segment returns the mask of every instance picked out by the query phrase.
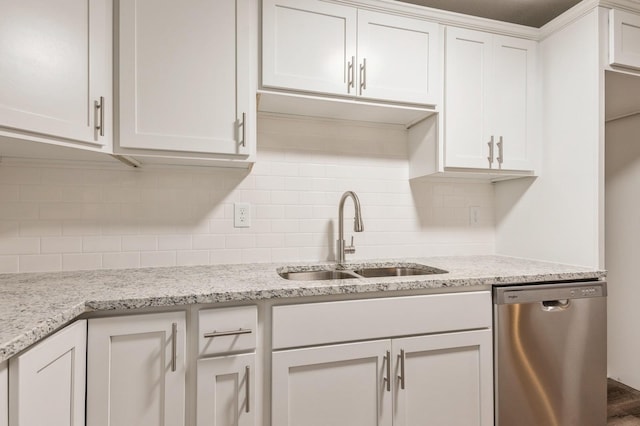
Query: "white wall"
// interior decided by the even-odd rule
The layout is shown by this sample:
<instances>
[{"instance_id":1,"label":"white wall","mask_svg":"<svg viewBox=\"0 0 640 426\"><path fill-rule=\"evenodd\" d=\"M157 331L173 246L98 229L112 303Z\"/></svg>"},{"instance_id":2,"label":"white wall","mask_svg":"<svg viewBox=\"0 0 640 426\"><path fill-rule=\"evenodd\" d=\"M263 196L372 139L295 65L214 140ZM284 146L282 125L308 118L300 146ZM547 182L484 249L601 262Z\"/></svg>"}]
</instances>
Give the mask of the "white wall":
<instances>
[{"instance_id":1,"label":"white wall","mask_svg":"<svg viewBox=\"0 0 640 426\"><path fill-rule=\"evenodd\" d=\"M603 267L603 246L601 242L603 233L601 177L603 166L601 133L602 113L602 75L599 62L599 10L597 9L540 42L542 90L542 156L539 177L535 179L523 179L499 183L496 187L496 252L502 254L593 267Z\"/></svg>"},{"instance_id":2,"label":"white wall","mask_svg":"<svg viewBox=\"0 0 640 426\"><path fill-rule=\"evenodd\" d=\"M365 232L355 235L356 254L347 259L361 259L460 254L494 253L493 186L487 183L409 182L406 135L403 129L325 121L307 121L284 118L266 117L259 120L258 161L251 172L228 169L187 168L150 168L139 170L90 165L23 162L9 159L0 162L0 272L47 271L221 263L318 261L333 260L337 228L337 209L340 196L346 190L356 190L362 203ZM252 228L233 229L233 202L248 201L252 206ZM480 226L469 226L469 206L480 206ZM353 217L352 206L348 200L345 217ZM348 219L345 228L349 239L352 228Z\"/></svg>"},{"instance_id":3,"label":"white wall","mask_svg":"<svg viewBox=\"0 0 640 426\"><path fill-rule=\"evenodd\" d=\"M640 357L640 311L637 306L640 299L640 286L638 282L638 255L640 248L640 146L637 139L640 134L640 115L606 124L606 237L605 241L607 278L609 284L608 301L608 367L610 376L637 389L640 389L640 369L637 364Z\"/></svg>"}]
</instances>

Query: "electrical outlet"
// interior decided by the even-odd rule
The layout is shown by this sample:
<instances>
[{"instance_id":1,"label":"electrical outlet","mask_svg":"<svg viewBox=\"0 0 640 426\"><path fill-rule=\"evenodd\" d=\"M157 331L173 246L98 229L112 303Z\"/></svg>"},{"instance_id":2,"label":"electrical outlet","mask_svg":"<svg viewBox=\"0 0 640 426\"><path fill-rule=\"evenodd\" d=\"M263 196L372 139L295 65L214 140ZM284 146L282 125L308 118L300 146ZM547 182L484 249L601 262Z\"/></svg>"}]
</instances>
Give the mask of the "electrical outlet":
<instances>
[{"instance_id":1,"label":"electrical outlet","mask_svg":"<svg viewBox=\"0 0 640 426\"><path fill-rule=\"evenodd\" d=\"M480 217L480 207L476 206L470 206L469 209L469 225L472 226L477 226L479 225Z\"/></svg>"},{"instance_id":2,"label":"electrical outlet","mask_svg":"<svg viewBox=\"0 0 640 426\"><path fill-rule=\"evenodd\" d=\"M234 228L249 228L251 225L251 205L248 203L243 202L239 203L234 203Z\"/></svg>"}]
</instances>

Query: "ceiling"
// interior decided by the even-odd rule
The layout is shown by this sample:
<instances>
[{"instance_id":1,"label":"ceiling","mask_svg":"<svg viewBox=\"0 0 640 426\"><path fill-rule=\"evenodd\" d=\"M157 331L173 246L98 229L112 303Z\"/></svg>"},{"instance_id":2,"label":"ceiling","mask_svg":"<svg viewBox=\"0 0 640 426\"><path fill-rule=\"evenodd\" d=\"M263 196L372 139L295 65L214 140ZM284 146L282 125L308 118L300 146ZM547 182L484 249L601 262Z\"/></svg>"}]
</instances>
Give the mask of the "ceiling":
<instances>
[{"instance_id":1,"label":"ceiling","mask_svg":"<svg viewBox=\"0 0 640 426\"><path fill-rule=\"evenodd\" d=\"M440 9L514 23L535 27L540 27L581 1L579 0L399 0L405 2Z\"/></svg>"}]
</instances>

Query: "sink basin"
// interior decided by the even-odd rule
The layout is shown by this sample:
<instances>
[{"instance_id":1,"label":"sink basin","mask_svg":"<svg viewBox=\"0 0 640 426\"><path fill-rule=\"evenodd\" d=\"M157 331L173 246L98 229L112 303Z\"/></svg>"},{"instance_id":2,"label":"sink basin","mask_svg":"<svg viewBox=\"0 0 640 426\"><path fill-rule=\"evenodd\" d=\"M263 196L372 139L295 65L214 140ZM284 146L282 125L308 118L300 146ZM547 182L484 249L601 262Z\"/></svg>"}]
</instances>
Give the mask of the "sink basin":
<instances>
[{"instance_id":1,"label":"sink basin","mask_svg":"<svg viewBox=\"0 0 640 426\"><path fill-rule=\"evenodd\" d=\"M385 267L365 268L353 270L355 273L365 278L378 277L405 276L441 274L448 272L446 271L431 267L397 266L393 266L391 267Z\"/></svg>"},{"instance_id":2,"label":"sink basin","mask_svg":"<svg viewBox=\"0 0 640 426\"><path fill-rule=\"evenodd\" d=\"M352 269L328 270L292 271L287 271L279 272L280 277L290 280L306 281L321 280L328 280L381 277L408 276L442 274L447 273L447 271L432 267L416 264L395 265L370 267L362 267L362 265L350 265Z\"/></svg>"},{"instance_id":3,"label":"sink basin","mask_svg":"<svg viewBox=\"0 0 640 426\"><path fill-rule=\"evenodd\" d=\"M349 271L329 270L320 270L316 271L306 271L284 272L278 274L285 279L292 280L306 281L319 280L350 279L359 278L358 276Z\"/></svg>"}]
</instances>

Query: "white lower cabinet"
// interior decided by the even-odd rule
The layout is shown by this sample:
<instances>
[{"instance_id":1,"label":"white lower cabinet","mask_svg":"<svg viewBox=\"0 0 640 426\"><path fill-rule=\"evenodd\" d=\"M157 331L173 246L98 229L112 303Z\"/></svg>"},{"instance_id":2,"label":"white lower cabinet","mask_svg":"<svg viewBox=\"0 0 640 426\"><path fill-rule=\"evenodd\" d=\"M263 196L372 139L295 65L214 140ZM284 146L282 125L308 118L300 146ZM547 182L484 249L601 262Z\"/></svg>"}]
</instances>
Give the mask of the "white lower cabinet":
<instances>
[{"instance_id":1,"label":"white lower cabinet","mask_svg":"<svg viewBox=\"0 0 640 426\"><path fill-rule=\"evenodd\" d=\"M71 425L80 426L85 424L86 337L87 324L85 320L81 320L52 335L20 355L9 360L9 425L14 426L66 426ZM6 425L6 413L0 408L1 417L0 425ZM6 366L3 373L0 369L0 379L6 384Z\"/></svg>"},{"instance_id":2,"label":"white lower cabinet","mask_svg":"<svg viewBox=\"0 0 640 426\"><path fill-rule=\"evenodd\" d=\"M491 330L479 330L466 332L299 349L274 353L272 368L273 377L272 388L273 426L317 426L347 424L351 426L385 425L402 426L428 425L467 426L492 426Z\"/></svg>"},{"instance_id":3,"label":"white lower cabinet","mask_svg":"<svg viewBox=\"0 0 640 426\"><path fill-rule=\"evenodd\" d=\"M261 393L256 391L256 357L258 324L257 319L257 305L223 308L205 309L198 311L198 328L197 337L198 347L196 405L196 426L256 426L256 402ZM216 357L206 358L214 354Z\"/></svg>"},{"instance_id":4,"label":"white lower cabinet","mask_svg":"<svg viewBox=\"0 0 640 426\"><path fill-rule=\"evenodd\" d=\"M392 402L391 393L386 390L387 370L387 361L390 356L390 340L336 345L275 352L272 359L272 426L314 426L337 425L362 426L390 426L392 422Z\"/></svg>"},{"instance_id":5,"label":"white lower cabinet","mask_svg":"<svg viewBox=\"0 0 640 426\"><path fill-rule=\"evenodd\" d=\"M391 360L395 360L395 369L392 375L394 379L394 426L436 425L459 426L493 426L492 336L491 330L478 330L473 331L397 339L392 340L393 355Z\"/></svg>"},{"instance_id":6,"label":"white lower cabinet","mask_svg":"<svg viewBox=\"0 0 640 426\"><path fill-rule=\"evenodd\" d=\"M8 398L9 400L8 391L8 363L9 362L5 361L0 364L0 426L8 426Z\"/></svg>"},{"instance_id":7,"label":"white lower cabinet","mask_svg":"<svg viewBox=\"0 0 640 426\"><path fill-rule=\"evenodd\" d=\"M180 426L185 424L186 318L184 311L93 319L89 319L88 334L87 420L87 426Z\"/></svg>"},{"instance_id":8,"label":"white lower cabinet","mask_svg":"<svg viewBox=\"0 0 640 426\"><path fill-rule=\"evenodd\" d=\"M274 308L272 371L272 426L314 426L337 425L362 426L413 426L418 425L493 426L493 376L491 314L491 298L488 291L445 295L419 296L278 306ZM415 336L420 328L423 334L415 337L401 337L408 335Z\"/></svg>"},{"instance_id":9,"label":"white lower cabinet","mask_svg":"<svg viewBox=\"0 0 640 426\"><path fill-rule=\"evenodd\" d=\"M255 353L204 359L197 361L197 426L255 426Z\"/></svg>"}]
</instances>

